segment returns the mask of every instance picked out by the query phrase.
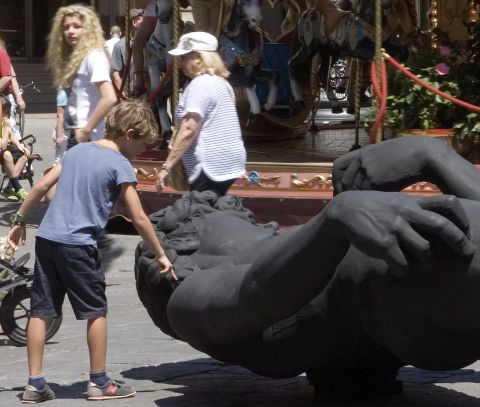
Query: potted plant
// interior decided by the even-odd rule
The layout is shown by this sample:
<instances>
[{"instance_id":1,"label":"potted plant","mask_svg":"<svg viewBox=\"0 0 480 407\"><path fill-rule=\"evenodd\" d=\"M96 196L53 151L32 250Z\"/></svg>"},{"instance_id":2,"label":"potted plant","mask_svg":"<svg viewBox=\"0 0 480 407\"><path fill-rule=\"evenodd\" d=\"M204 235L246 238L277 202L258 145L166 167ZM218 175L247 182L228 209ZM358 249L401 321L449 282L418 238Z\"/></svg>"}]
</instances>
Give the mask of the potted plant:
<instances>
[{"instance_id":1,"label":"potted plant","mask_svg":"<svg viewBox=\"0 0 480 407\"><path fill-rule=\"evenodd\" d=\"M466 154L465 148L475 140L480 144L480 115L465 108L457 105L429 91L400 72L395 70L389 70L387 108L385 126L395 136L409 134L420 134L431 135L448 139L449 143L461 153ZM467 24L472 38L468 43L463 45L451 42L447 33L439 29L434 30L437 47L429 51L423 51L410 55L405 64L411 72L424 81L444 92L469 103L480 106L480 43L480 22L474 22ZM366 125L371 125L374 114L367 116Z\"/></svg>"},{"instance_id":2,"label":"potted plant","mask_svg":"<svg viewBox=\"0 0 480 407\"><path fill-rule=\"evenodd\" d=\"M471 39L466 43L466 57L461 62L453 66L453 73L455 74L460 91L460 99L476 106L480 106L480 95L478 91L480 84L480 21L474 21L467 24ZM454 144L458 152L464 152L466 146L475 146L476 150L480 145L480 114L459 106L455 108L455 120L453 126L455 135L454 140ZM478 157L474 157L477 162Z\"/></svg>"}]
</instances>

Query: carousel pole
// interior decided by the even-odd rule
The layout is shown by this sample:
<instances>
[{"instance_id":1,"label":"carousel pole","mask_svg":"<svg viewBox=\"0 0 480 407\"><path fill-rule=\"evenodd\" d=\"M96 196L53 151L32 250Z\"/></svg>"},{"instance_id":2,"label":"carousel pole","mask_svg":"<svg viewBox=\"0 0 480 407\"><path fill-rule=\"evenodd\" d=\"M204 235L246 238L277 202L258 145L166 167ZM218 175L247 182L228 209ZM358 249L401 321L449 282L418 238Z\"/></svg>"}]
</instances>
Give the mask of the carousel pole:
<instances>
[{"instance_id":1,"label":"carousel pole","mask_svg":"<svg viewBox=\"0 0 480 407\"><path fill-rule=\"evenodd\" d=\"M431 5L431 30L432 34L431 39L431 48L435 49L438 46L437 41L436 29L438 28L438 1L436 0L432 0Z\"/></svg>"},{"instance_id":2,"label":"carousel pole","mask_svg":"<svg viewBox=\"0 0 480 407\"><path fill-rule=\"evenodd\" d=\"M352 78L355 74L354 91L355 98L354 103L355 133L355 142L349 151L353 151L361 148L359 141L360 121L361 88L362 74L362 63L358 58L353 58L352 60L350 72L350 78Z\"/></svg>"},{"instance_id":3,"label":"carousel pole","mask_svg":"<svg viewBox=\"0 0 480 407\"><path fill-rule=\"evenodd\" d=\"M173 115L172 113L173 121L175 128L178 124L176 122L175 113L179 98L179 82L180 72L179 74L180 63L179 58L173 58L173 93L171 101ZM173 41L175 46L177 45L180 37L180 24L181 20L179 0L173 0L172 4L173 10Z\"/></svg>"},{"instance_id":4,"label":"carousel pole","mask_svg":"<svg viewBox=\"0 0 480 407\"><path fill-rule=\"evenodd\" d=\"M124 0L125 20L125 28L124 26L126 36L125 41L125 52L127 56L131 56L131 32L130 11L131 7L130 6L130 0ZM125 81L125 85L123 88L127 98L130 96L130 69L126 72Z\"/></svg>"},{"instance_id":5,"label":"carousel pole","mask_svg":"<svg viewBox=\"0 0 480 407\"><path fill-rule=\"evenodd\" d=\"M376 0L375 3L375 57L376 75L378 83L382 83L381 80L382 58L383 58L382 49L382 4L381 0ZM378 126L375 136L375 142L380 143L383 138L383 126ZM379 107L379 103L377 99L377 110Z\"/></svg>"}]
</instances>

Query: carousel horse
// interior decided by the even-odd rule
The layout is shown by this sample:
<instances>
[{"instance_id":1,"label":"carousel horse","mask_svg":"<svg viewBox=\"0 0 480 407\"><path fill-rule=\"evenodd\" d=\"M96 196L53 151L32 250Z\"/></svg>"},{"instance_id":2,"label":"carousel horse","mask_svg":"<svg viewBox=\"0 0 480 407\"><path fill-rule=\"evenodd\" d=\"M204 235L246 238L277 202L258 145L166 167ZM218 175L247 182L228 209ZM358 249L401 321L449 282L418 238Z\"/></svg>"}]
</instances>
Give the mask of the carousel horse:
<instances>
[{"instance_id":1,"label":"carousel horse","mask_svg":"<svg viewBox=\"0 0 480 407\"><path fill-rule=\"evenodd\" d=\"M261 9L261 0L225 0L219 39L219 49L231 74L229 80L233 86L239 86L244 89L250 106L249 123L254 123L261 112L262 108L267 111L271 110L276 102L278 87L278 75L272 70L261 68L263 47L263 37L254 29L259 28L262 20ZM261 107L254 86L259 83L269 83L269 91L266 103Z\"/></svg>"},{"instance_id":2,"label":"carousel horse","mask_svg":"<svg viewBox=\"0 0 480 407\"><path fill-rule=\"evenodd\" d=\"M318 68L319 78L327 93L327 97L332 101L334 108L337 99L331 86L328 86L330 70L333 61L340 56L369 61L373 58L374 52L375 24L374 17L375 0L357 0L349 1L317 0L315 6L310 3L308 9L302 13L298 21L298 36L300 47L296 53L289 61L289 70L291 87L295 105L299 108L303 107L302 82L305 68L310 66L310 62L315 55L320 54L320 64ZM390 53L400 59L405 59L408 54L408 46L413 44L419 34L414 3L410 0L403 1L397 0L382 0L383 25L382 30L383 47Z\"/></svg>"},{"instance_id":3,"label":"carousel horse","mask_svg":"<svg viewBox=\"0 0 480 407\"><path fill-rule=\"evenodd\" d=\"M232 196L217 197L212 191L187 193L174 204L150 216L158 237L174 266L179 281L161 278L153 251L140 242L135 255L135 275L138 295L153 321L162 331L225 363L240 365L260 375L276 378L297 376L305 372L318 397L348 398L400 393L403 384L397 380L398 369L406 364L429 370L451 370L468 366L480 358L480 179L480 171L443 142L426 137L401 137L354 151L336 160L333 167L333 183L336 195L320 213L302 225L281 229L274 223L256 225L253 213L244 208L240 199ZM407 186L420 181L433 182L447 195L410 195L398 192Z\"/></svg>"}]
</instances>

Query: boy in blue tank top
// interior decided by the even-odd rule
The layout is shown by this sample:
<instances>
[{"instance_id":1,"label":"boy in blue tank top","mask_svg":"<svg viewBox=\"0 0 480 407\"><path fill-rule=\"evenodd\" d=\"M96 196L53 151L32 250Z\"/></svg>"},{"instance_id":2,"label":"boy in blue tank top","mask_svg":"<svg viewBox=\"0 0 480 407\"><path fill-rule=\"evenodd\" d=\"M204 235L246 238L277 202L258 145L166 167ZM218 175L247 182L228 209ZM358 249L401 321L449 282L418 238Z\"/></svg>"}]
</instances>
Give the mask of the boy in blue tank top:
<instances>
[{"instance_id":1,"label":"boy in blue tank top","mask_svg":"<svg viewBox=\"0 0 480 407\"><path fill-rule=\"evenodd\" d=\"M55 394L47 384L42 372L43 355L46 329L49 318L60 316L65 295L68 295L77 320L87 320L87 340L90 357L90 381L87 388L87 400L100 400L133 396L136 392L129 387L120 385L108 377L106 371L107 325L107 302L105 292L105 277L101 267L97 245L97 237L104 228L117 199L124 200L133 224L141 236L155 254L160 274L176 279L173 268L157 238L150 221L143 210L136 189L136 175L129 161L146 149L146 144L159 132L150 108L142 102L124 102L113 108L107 116L104 139L78 145L68 151L62 161L49 172L37 183L12 219L12 227L8 236L10 244L15 248L26 240L25 217L56 183L56 192L40 225L36 238L35 251L36 257L34 278L31 293L31 314L28 326L28 350L29 380L22 397L23 402L36 403L55 398Z\"/></svg>"}]
</instances>

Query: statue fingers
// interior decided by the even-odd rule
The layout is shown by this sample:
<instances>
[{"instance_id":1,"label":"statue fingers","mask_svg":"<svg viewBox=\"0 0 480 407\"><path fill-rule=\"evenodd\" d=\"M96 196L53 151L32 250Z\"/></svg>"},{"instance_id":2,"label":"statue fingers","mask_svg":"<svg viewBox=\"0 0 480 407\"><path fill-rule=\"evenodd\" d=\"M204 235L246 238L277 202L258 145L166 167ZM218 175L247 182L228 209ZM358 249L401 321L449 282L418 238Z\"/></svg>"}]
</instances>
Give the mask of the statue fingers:
<instances>
[{"instance_id":1,"label":"statue fingers","mask_svg":"<svg viewBox=\"0 0 480 407\"><path fill-rule=\"evenodd\" d=\"M430 242L422 236L409 225L407 224L406 226L399 229L398 234L398 239L400 247L406 258L409 263L416 262L423 262L428 260L430 256L431 252L430 247Z\"/></svg>"},{"instance_id":2,"label":"statue fingers","mask_svg":"<svg viewBox=\"0 0 480 407\"><path fill-rule=\"evenodd\" d=\"M404 277L408 270L408 262L406 257L404 253L401 249L399 245L397 239L388 244L382 254L382 257L390 267L390 272L395 276L400 277Z\"/></svg>"},{"instance_id":3,"label":"statue fingers","mask_svg":"<svg viewBox=\"0 0 480 407\"><path fill-rule=\"evenodd\" d=\"M344 191L353 190L356 177L361 167L361 162L359 158L360 157L356 157L349 165L344 172L342 176L341 182L341 186L342 192Z\"/></svg>"},{"instance_id":4,"label":"statue fingers","mask_svg":"<svg viewBox=\"0 0 480 407\"><path fill-rule=\"evenodd\" d=\"M470 222L462 205L460 200L456 197L451 195L440 195L438 196L421 198L419 203L422 208L439 214L445 217L455 224L467 237L470 237Z\"/></svg>"},{"instance_id":5,"label":"statue fingers","mask_svg":"<svg viewBox=\"0 0 480 407\"><path fill-rule=\"evenodd\" d=\"M444 242L448 246L458 254L462 256L468 257L474 254L476 250L476 247L463 231L454 223L443 215L430 211L424 211L424 213L412 222L415 229L422 233L432 234Z\"/></svg>"},{"instance_id":6,"label":"statue fingers","mask_svg":"<svg viewBox=\"0 0 480 407\"><path fill-rule=\"evenodd\" d=\"M345 191L344 190L342 183L344 176L346 170L348 169L352 162L356 160L358 155L359 155L358 151L354 151L337 158L334 162L332 173L333 179L333 183L335 194L338 194Z\"/></svg>"},{"instance_id":7,"label":"statue fingers","mask_svg":"<svg viewBox=\"0 0 480 407\"><path fill-rule=\"evenodd\" d=\"M361 168L360 168L355 179L354 186L354 190L360 191L363 190L369 190L371 189L371 185L368 179L366 172L366 171L363 167Z\"/></svg>"}]
</instances>

